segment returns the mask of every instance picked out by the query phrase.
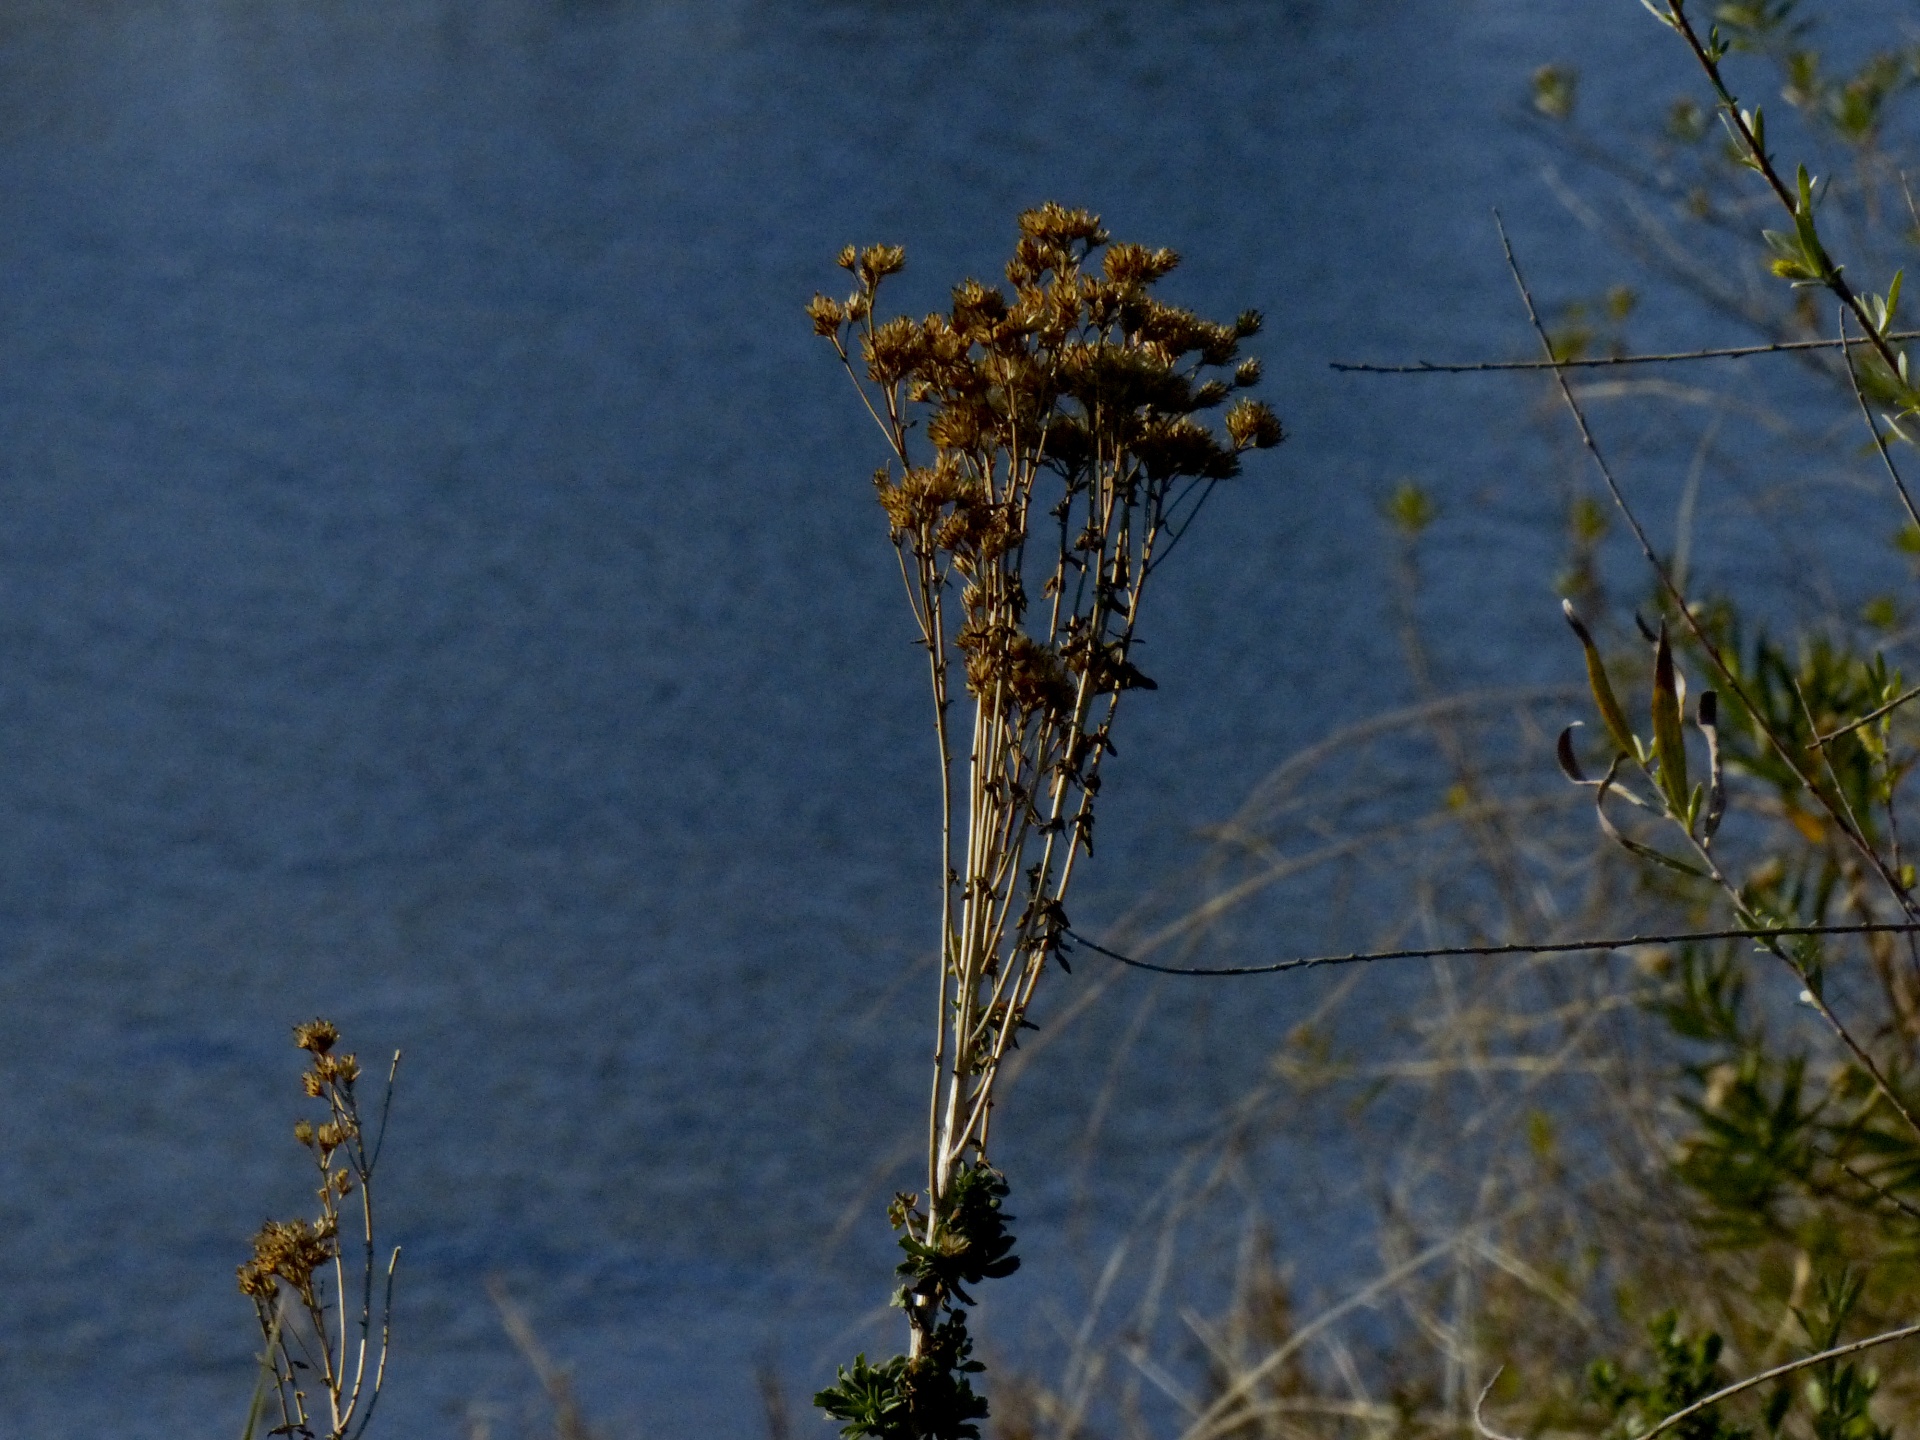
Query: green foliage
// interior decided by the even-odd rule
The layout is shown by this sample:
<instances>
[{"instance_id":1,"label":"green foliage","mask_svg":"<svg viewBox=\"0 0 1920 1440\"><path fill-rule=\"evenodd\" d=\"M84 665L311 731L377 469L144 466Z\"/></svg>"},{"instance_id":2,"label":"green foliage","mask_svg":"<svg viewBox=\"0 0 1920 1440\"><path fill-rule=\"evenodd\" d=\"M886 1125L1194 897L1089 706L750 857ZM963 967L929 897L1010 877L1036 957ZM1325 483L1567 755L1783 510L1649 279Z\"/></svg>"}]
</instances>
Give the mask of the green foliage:
<instances>
[{"instance_id":1,"label":"green foliage","mask_svg":"<svg viewBox=\"0 0 1920 1440\"><path fill-rule=\"evenodd\" d=\"M983 1162L960 1168L951 1183L930 1241L916 1239L909 1224L899 1222L899 1246L907 1255L896 1271L907 1280L902 1296L917 1296L932 1304L950 1296L964 1304L975 1303L963 1287L1011 1275L1020 1266L1019 1258L1011 1253L1015 1240L1007 1226L1015 1218L1001 1208L1009 1189L1003 1176Z\"/></svg>"},{"instance_id":2,"label":"green foliage","mask_svg":"<svg viewBox=\"0 0 1920 1440\"><path fill-rule=\"evenodd\" d=\"M1722 1338L1712 1331L1690 1339L1680 1331L1676 1312L1668 1311L1655 1318L1648 1329L1654 1357L1650 1375L1623 1371L1614 1361L1599 1361L1590 1368L1589 1391L1609 1419L1609 1434L1625 1440L1644 1435L1662 1420L1725 1387L1728 1379L1719 1363ZM1750 1440L1753 1431L1727 1422L1718 1406L1706 1406L1668 1431L1679 1440Z\"/></svg>"},{"instance_id":3,"label":"green foliage","mask_svg":"<svg viewBox=\"0 0 1920 1440\"><path fill-rule=\"evenodd\" d=\"M1673 1174L1695 1201L1693 1219L1708 1242L1724 1248L1754 1250L1781 1242L1829 1271L1891 1257L1886 1242L1911 1253L1910 1220L1898 1207L1920 1184L1920 1141L1877 1091L1874 1080L1856 1062L1816 1067L1806 1039L1792 1045L1767 1031L1756 1017L1743 972L1744 946L1728 944L1713 949L1687 948L1652 1008L1678 1039L1699 1047L1699 1057L1683 1069L1677 1102L1693 1124L1674 1153ZM1908 1088L1897 1066L1884 1076L1900 1092Z\"/></svg>"},{"instance_id":4,"label":"green foliage","mask_svg":"<svg viewBox=\"0 0 1920 1440\"><path fill-rule=\"evenodd\" d=\"M1681 1101L1700 1128L1674 1165L1679 1178L1703 1200L1701 1228L1721 1245L1750 1246L1778 1237L1789 1228L1780 1208L1804 1190L1814 1166L1813 1135L1820 1107L1807 1098L1804 1056L1776 1060L1755 1047L1744 1051L1735 1060L1692 1071L1698 1090Z\"/></svg>"},{"instance_id":5,"label":"green foliage","mask_svg":"<svg viewBox=\"0 0 1920 1440\"><path fill-rule=\"evenodd\" d=\"M957 1169L930 1224L917 1207L916 1196L898 1195L888 1209L906 1257L896 1269L904 1281L894 1301L908 1312L918 1340L917 1353L873 1365L861 1353L850 1367L840 1367L836 1384L815 1394L814 1405L843 1424L841 1434L852 1440L976 1440L980 1433L974 1422L988 1416L988 1401L973 1389L970 1377L985 1368L973 1359L964 1306L976 1303L964 1287L1008 1276L1020 1267L1009 1225L1014 1218L1002 1208L1009 1191L1004 1176L981 1161Z\"/></svg>"},{"instance_id":6,"label":"green foliage","mask_svg":"<svg viewBox=\"0 0 1920 1440\"><path fill-rule=\"evenodd\" d=\"M979 1440L980 1431L975 1422L988 1416L988 1401L973 1390L969 1377L985 1368L972 1358L964 1311L955 1311L929 1332L926 1346L918 1357L897 1356L880 1365L870 1365L862 1353L850 1367L839 1367L837 1384L816 1393L813 1404L834 1420L843 1422L841 1434L851 1440Z\"/></svg>"},{"instance_id":7,"label":"green foliage","mask_svg":"<svg viewBox=\"0 0 1920 1440\"><path fill-rule=\"evenodd\" d=\"M1874 1422L1869 1407L1879 1383L1876 1371L1853 1360L1829 1360L1814 1368L1802 1388L1815 1440L1891 1440L1893 1431ZM1860 1301L1863 1286L1857 1275L1844 1271L1820 1281L1815 1305L1798 1316L1816 1354L1839 1345L1847 1322Z\"/></svg>"}]
</instances>

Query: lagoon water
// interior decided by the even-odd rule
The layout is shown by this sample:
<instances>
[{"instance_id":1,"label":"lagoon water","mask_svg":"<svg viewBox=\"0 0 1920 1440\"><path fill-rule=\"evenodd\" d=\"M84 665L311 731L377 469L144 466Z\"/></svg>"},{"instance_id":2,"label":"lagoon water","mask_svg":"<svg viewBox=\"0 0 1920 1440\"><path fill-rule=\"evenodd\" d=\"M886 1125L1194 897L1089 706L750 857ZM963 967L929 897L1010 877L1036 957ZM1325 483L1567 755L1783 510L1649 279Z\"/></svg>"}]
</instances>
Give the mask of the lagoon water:
<instances>
[{"instance_id":1,"label":"lagoon water","mask_svg":"<svg viewBox=\"0 0 1920 1440\"><path fill-rule=\"evenodd\" d=\"M1510 355L1527 344L1487 219L1498 203L1549 291L1586 294L1627 274L1553 200L1523 113L1533 67L1578 58L1594 105L1677 90L1683 75L1638 4L1519 0L1038 0L793 0L8 0L0 6L0 1257L0 1432L10 1437L232 1433L249 1387L250 1319L230 1275L259 1219L300 1205L292 1022L330 1014L364 1054L406 1048L386 1176L389 1231L404 1247L395 1367L378 1435L510 1434L533 1387L484 1291L491 1275L518 1297L612 1435L759 1434L756 1363L808 1391L839 1358L889 1343L881 1211L920 1114L933 787L921 680L868 475L878 456L852 396L800 313L845 240L905 242L901 303L927 307L959 273L993 271L1019 208L1051 196L1099 210L1117 232L1188 254L1173 295L1208 312L1263 308L1269 388L1295 439L1216 498L1147 628L1158 692L1132 703L1077 919L1097 930L1295 745L1403 695L1377 502L1408 473L1442 497L1430 621L1473 675L1540 678L1558 506L1512 388L1343 379L1329 358ZM1204 1017L1169 1000L1102 1185L1122 1208L1302 1001L1272 989ZM1031 1263L995 1303L991 1335L1037 1365L1074 1290L1068 1199L1037 1184L1021 1195ZM1105 1030L1041 1058L1003 1130L1016 1185L1085 1121Z\"/></svg>"}]
</instances>

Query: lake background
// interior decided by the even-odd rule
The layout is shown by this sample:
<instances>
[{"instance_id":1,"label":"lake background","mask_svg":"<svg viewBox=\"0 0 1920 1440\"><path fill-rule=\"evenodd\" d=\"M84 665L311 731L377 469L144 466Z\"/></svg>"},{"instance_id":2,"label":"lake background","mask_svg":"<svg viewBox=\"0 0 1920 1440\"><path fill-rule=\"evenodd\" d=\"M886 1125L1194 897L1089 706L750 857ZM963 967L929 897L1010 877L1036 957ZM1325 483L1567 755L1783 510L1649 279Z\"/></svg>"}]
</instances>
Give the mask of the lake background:
<instances>
[{"instance_id":1,"label":"lake background","mask_svg":"<svg viewBox=\"0 0 1920 1440\"><path fill-rule=\"evenodd\" d=\"M1196 835L1295 747L1406 696L1379 501L1409 475L1440 498L1422 611L1454 680L1570 680L1551 590L1566 492L1529 414L1538 392L1503 381L1398 382L1333 375L1325 361L1525 355L1529 342L1490 227L1499 204L1545 297L1591 294L1634 275L1555 201L1525 111L1534 66L1577 59L1590 116L1665 103L1687 76L1638 4L1483 0L984 4L595 0L8 0L0 6L0 997L0 1395L8 1436L172 1436L238 1429L255 1336L231 1275L261 1217L301 1206L293 1021L332 1015L364 1056L407 1050L386 1170L388 1238L404 1243L394 1368L377 1434L465 1436L477 1417L506 1430L533 1388L484 1291L496 1275L517 1295L613 1435L759 1434L756 1362L805 1396L854 1350L895 1344L883 1207L921 1117L934 789L923 682L869 476L877 439L801 311L847 240L906 244L895 304L929 308L961 273L996 274L1018 209L1054 197L1189 258L1168 292L1208 314L1264 309L1267 387L1294 439L1218 494L1159 591L1145 631L1158 693L1130 698L1075 921L1093 933L1197 850ZM1125 1214L1311 993L1278 985L1219 1004L1169 994L1115 1105L1128 1118L1099 1159L1101 1212ZM1039 1368L1079 1281L1075 1202L1043 1163L1078 1134L1121 1007L1044 1053L1001 1124L1029 1266L988 1307L991 1343ZM1362 1253L1337 1209L1288 1236L1327 1284ZM1698 314L1675 301L1635 322L1646 344L1691 338Z\"/></svg>"}]
</instances>

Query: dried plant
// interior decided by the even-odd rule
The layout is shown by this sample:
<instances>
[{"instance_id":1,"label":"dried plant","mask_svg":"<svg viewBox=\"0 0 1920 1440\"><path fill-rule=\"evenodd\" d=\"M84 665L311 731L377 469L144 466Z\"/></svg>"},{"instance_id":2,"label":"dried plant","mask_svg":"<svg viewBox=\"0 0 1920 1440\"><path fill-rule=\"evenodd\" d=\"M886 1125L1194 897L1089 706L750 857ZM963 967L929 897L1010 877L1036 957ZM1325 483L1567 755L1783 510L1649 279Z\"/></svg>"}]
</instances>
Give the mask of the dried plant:
<instances>
[{"instance_id":1,"label":"dried plant","mask_svg":"<svg viewBox=\"0 0 1920 1440\"><path fill-rule=\"evenodd\" d=\"M859 1358L818 1401L853 1436L974 1436L987 1404L972 1388L966 1288L1014 1269L1003 1180L987 1161L996 1087L1049 961L1064 963L1065 903L1079 855L1091 853L1100 772L1122 692L1154 686L1134 657L1147 585L1220 481L1237 475L1243 453L1280 443L1283 429L1266 405L1237 393L1259 382L1260 365L1239 352L1261 323L1254 311L1221 325L1155 298L1153 290L1179 263L1174 252L1110 241L1096 216L1051 204L1023 213L1005 290L970 280L956 287L947 313L879 319L879 288L905 265L903 250L882 244L840 254L856 285L844 302L817 295L808 313L848 370L891 453L875 477L931 678L941 791L940 970L924 1193L898 1196L890 1213L906 1254L899 1297L911 1327L909 1353L879 1367ZM1224 439L1198 417L1224 405Z\"/></svg>"},{"instance_id":2,"label":"dried plant","mask_svg":"<svg viewBox=\"0 0 1920 1440\"><path fill-rule=\"evenodd\" d=\"M252 1257L238 1268L239 1290L252 1300L264 1343L263 1384L272 1392L281 1420L266 1434L299 1436L306 1440L358 1440L370 1423L386 1377L397 1246L381 1266L377 1254L373 1186L400 1056L394 1053L371 1144L365 1134L357 1092L361 1071L355 1054L336 1052L340 1033L330 1021L317 1019L294 1028L294 1043L311 1058L301 1080L306 1097L323 1103L327 1115L317 1124L302 1118L293 1133L317 1172L318 1213L312 1219L268 1220L254 1237ZM349 1284L348 1240L353 1242Z\"/></svg>"}]
</instances>

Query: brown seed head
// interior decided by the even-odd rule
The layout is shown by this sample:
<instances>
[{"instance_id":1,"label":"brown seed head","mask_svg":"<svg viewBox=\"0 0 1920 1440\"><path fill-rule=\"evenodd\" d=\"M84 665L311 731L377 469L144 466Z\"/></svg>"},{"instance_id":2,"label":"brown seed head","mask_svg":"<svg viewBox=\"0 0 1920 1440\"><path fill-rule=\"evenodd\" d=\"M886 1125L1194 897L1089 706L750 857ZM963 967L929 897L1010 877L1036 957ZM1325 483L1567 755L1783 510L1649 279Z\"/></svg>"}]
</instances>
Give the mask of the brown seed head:
<instances>
[{"instance_id":1,"label":"brown seed head","mask_svg":"<svg viewBox=\"0 0 1920 1440\"><path fill-rule=\"evenodd\" d=\"M1050 247L1065 247L1079 242L1093 248L1106 244L1110 236L1101 226L1099 217L1084 209L1070 209L1051 201L1025 212L1018 219L1022 235Z\"/></svg>"},{"instance_id":2,"label":"brown seed head","mask_svg":"<svg viewBox=\"0 0 1920 1440\"><path fill-rule=\"evenodd\" d=\"M237 1267L238 1287L243 1294L263 1300L269 1300L278 1294L278 1287L270 1270L265 1269L256 1261L249 1261Z\"/></svg>"},{"instance_id":3,"label":"brown seed head","mask_svg":"<svg viewBox=\"0 0 1920 1440\"><path fill-rule=\"evenodd\" d=\"M303 1291L308 1289L314 1271L332 1259L336 1250L334 1225L324 1222L317 1224L301 1220L283 1222L268 1220L253 1239L253 1261L240 1267L239 1277L243 1293L269 1297L273 1292L270 1277L277 1277Z\"/></svg>"},{"instance_id":4,"label":"brown seed head","mask_svg":"<svg viewBox=\"0 0 1920 1440\"><path fill-rule=\"evenodd\" d=\"M904 247L894 245L870 245L861 252L856 274L870 286L877 284L880 280L904 269L905 263Z\"/></svg>"},{"instance_id":5,"label":"brown seed head","mask_svg":"<svg viewBox=\"0 0 1920 1440\"><path fill-rule=\"evenodd\" d=\"M339 1039L339 1031L335 1025L325 1019L316 1019L294 1028L294 1040L297 1047L309 1051L317 1056L325 1056Z\"/></svg>"},{"instance_id":6,"label":"brown seed head","mask_svg":"<svg viewBox=\"0 0 1920 1440\"><path fill-rule=\"evenodd\" d=\"M1283 424L1265 403L1248 398L1243 398L1226 413L1225 424L1230 437L1237 449L1265 449L1278 445L1286 438Z\"/></svg>"},{"instance_id":7,"label":"brown seed head","mask_svg":"<svg viewBox=\"0 0 1920 1440\"><path fill-rule=\"evenodd\" d=\"M1153 284L1177 267L1180 262L1179 254L1169 249L1149 250L1143 246L1131 243L1120 243L1110 247L1103 258L1102 267L1107 279L1121 286L1143 286Z\"/></svg>"},{"instance_id":8,"label":"brown seed head","mask_svg":"<svg viewBox=\"0 0 1920 1440\"><path fill-rule=\"evenodd\" d=\"M817 293L807 307L807 313L813 322L816 335L829 338L837 335L846 319L846 313L840 303L823 294Z\"/></svg>"}]
</instances>

